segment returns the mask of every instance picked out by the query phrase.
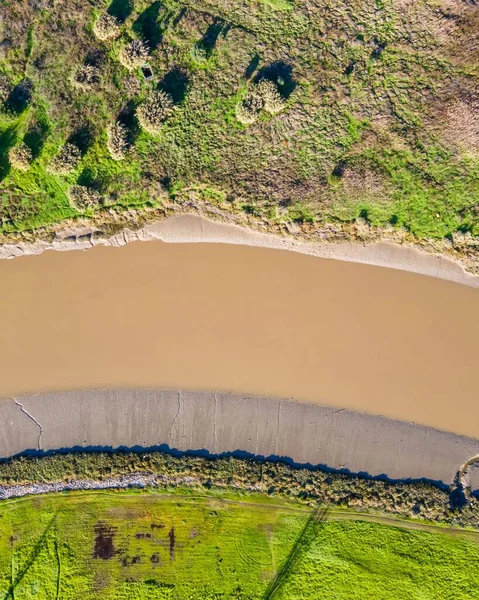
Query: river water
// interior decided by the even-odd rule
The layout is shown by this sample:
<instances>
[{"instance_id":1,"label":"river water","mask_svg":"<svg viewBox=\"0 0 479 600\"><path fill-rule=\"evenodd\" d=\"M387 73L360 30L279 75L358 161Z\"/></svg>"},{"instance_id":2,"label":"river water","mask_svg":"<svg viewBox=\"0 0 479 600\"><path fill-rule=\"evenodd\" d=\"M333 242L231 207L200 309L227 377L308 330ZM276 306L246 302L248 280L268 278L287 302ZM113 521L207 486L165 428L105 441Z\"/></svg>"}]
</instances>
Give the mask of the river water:
<instances>
[{"instance_id":1,"label":"river water","mask_svg":"<svg viewBox=\"0 0 479 600\"><path fill-rule=\"evenodd\" d=\"M0 261L0 397L45 391L119 387L164 387L230 391L304 400L412 421L479 438L479 290L397 270L322 259L285 251L219 244L170 244L155 242L134 242L120 248L99 247L83 252L46 252L42 255Z\"/></svg>"}]
</instances>

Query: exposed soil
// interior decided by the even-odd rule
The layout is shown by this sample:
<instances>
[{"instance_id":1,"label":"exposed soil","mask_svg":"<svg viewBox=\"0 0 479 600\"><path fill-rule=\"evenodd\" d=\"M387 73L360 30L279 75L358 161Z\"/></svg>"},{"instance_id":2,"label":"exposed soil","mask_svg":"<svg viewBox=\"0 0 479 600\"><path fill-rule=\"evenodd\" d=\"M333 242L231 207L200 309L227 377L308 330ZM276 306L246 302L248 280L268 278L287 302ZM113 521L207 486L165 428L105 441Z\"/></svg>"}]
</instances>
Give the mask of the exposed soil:
<instances>
[{"instance_id":1,"label":"exposed soil","mask_svg":"<svg viewBox=\"0 0 479 600\"><path fill-rule=\"evenodd\" d=\"M115 529L104 523L98 523L95 527L95 539L93 553L93 558L97 558L105 560L111 560L115 554L115 550L113 542L115 534Z\"/></svg>"}]
</instances>

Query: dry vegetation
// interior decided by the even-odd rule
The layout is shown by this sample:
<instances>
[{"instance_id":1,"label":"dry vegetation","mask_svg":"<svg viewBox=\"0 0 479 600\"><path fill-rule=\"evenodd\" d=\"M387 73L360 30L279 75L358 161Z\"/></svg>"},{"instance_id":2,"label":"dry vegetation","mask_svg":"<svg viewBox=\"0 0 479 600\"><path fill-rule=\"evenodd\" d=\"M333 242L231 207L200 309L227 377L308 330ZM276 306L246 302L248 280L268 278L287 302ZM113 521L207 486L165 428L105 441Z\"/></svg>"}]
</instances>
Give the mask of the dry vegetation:
<instances>
[{"instance_id":1,"label":"dry vegetation","mask_svg":"<svg viewBox=\"0 0 479 600\"><path fill-rule=\"evenodd\" d=\"M117 38L120 34L120 30L119 25L117 19L113 16L107 13L102 13L96 20L94 24L93 29L94 33L99 40L104 41Z\"/></svg>"},{"instance_id":2,"label":"dry vegetation","mask_svg":"<svg viewBox=\"0 0 479 600\"><path fill-rule=\"evenodd\" d=\"M28 171L31 165L33 158L31 149L23 142L17 145L10 149L9 156L9 160L12 167L19 170L24 171Z\"/></svg>"},{"instance_id":3,"label":"dry vegetation","mask_svg":"<svg viewBox=\"0 0 479 600\"><path fill-rule=\"evenodd\" d=\"M73 85L78 87L84 90L90 89L99 84L101 79L101 72L99 68L92 65L82 65L75 73L73 77Z\"/></svg>"},{"instance_id":4,"label":"dry vegetation","mask_svg":"<svg viewBox=\"0 0 479 600\"><path fill-rule=\"evenodd\" d=\"M140 40L134 40L121 49L119 55L119 60L123 66L130 70L134 70L140 67L148 60L149 54L147 45Z\"/></svg>"},{"instance_id":5,"label":"dry vegetation","mask_svg":"<svg viewBox=\"0 0 479 600\"><path fill-rule=\"evenodd\" d=\"M69 188L69 199L72 206L76 211L81 212L90 209L96 209L100 206L101 196L97 190L83 186L78 185L74 185Z\"/></svg>"},{"instance_id":6,"label":"dry vegetation","mask_svg":"<svg viewBox=\"0 0 479 600\"><path fill-rule=\"evenodd\" d=\"M173 113L174 107L173 101L169 95L161 90L150 95L137 109L136 114L139 123L144 130L153 135L158 134L164 121Z\"/></svg>"},{"instance_id":7,"label":"dry vegetation","mask_svg":"<svg viewBox=\"0 0 479 600\"><path fill-rule=\"evenodd\" d=\"M110 124L107 130L107 138L108 136L107 146L109 153L114 160L122 160L125 158L128 147L128 134L126 128L120 123L117 122L113 124Z\"/></svg>"},{"instance_id":8,"label":"dry vegetation","mask_svg":"<svg viewBox=\"0 0 479 600\"><path fill-rule=\"evenodd\" d=\"M479 150L477 117L479 102L479 4L458 0L315 1L203 0L197 3L112 0L64 0L2 2L3 24L0 41L0 234L11 237L76 215L68 196L68 187L47 168L64 140L73 140L82 153L67 182L101 190L114 200L107 210L99 206L97 218L123 219L122 214L134 210L139 218L161 217L168 210L202 210L204 205L238 222L251 222L274 231L296 231L315 240L327 231L354 235L356 219L365 220L368 233L393 229L399 237L406 230L409 240L435 240L436 248L465 252L453 243L460 233L475 241L479 233ZM118 163L108 144L108 124L119 122L128 131L129 160ZM22 138L34 154L31 168L23 173L10 168L9 151ZM466 254L479 265L475 243L470 243ZM148 60L151 76L140 69Z\"/></svg>"},{"instance_id":9,"label":"dry vegetation","mask_svg":"<svg viewBox=\"0 0 479 600\"><path fill-rule=\"evenodd\" d=\"M73 172L78 166L81 159L81 154L79 148L75 145L71 143L66 143L54 159L50 163L48 167L49 172L56 175L67 175Z\"/></svg>"}]
</instances>

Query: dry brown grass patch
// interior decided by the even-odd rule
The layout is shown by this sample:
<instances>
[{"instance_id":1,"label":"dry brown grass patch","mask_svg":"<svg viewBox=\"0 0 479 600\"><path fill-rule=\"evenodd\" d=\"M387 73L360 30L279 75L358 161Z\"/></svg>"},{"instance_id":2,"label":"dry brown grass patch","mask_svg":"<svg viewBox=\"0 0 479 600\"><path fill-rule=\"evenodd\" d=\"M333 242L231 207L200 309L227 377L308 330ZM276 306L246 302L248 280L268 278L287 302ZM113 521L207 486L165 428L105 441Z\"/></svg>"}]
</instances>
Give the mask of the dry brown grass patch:
<instances>
[{"instance_id":1,"label":"dry brown grass patch","mask_svg":"<svg viewBox=\"0 0 479 600\"><path fill-rule=\"evenodd\" d=\"M60 175L67 175L76 169L81 159L81 154L79 148L75 145L70 143L66 143L55 158L50 163L48 167L48 171L53 174Z\"/></svg>"},{"instance_id":2,"label":"dry brown grass patch","mask_svg":"<svg viewBox=\"0 0 479 600\"><path fill-rule=\"evenodd\" d=\"M33 157L31 149L23 142L12 148L9 153L9 161L12 168L20 170L25 171L29 170Z\"/></svg>"},{"instance_id":3,"label":"dry brown grass patch","mask_svg":"<svg viewBox=\"0 0 479 600\"><path fill-rule=\"evenodd\" d=\"M82 65L74 74L72 81L74 86L84 90L87 90L92 88L96 85L100 83L101 77L101 72L99 68L92 65Z\"/></svg>"},{"instance_id":4,"label":"dry brown grass patch","mask_svg":"<svg viewBox=\"0 0 479 600\"><path fill-rule=\"evenodd\" d=\"M125 158L128 147L127 131L121 123L116 122L116 123L110 125L107 130L107 139L108 137L107 146L108 150L111 156L114 160L122 160Z\"/></svg>"},{"instance_id":5,"label":"dry brown grass patch","mask_svg":"<svg viewBox=\"0 0 479 600\"><path fill-rule=\"evenodd\" d=\"M149 51L148 46L139 40L133 40L133 41L121 49L118 57L121 64L129 70L135 70L144 64L149 59Z\"/></svg>"},{"instance_id":6,"label":"dry brown grass patch","mask_svg":"<svg viewBox=\"0 0 479 600\"><path fill-rule=\"evenodd\" d=\"M447 110L445 116L445 126L442 138L448 146L464 153L475 153L479 151L479 97L467 101L460 99L452 103Z\"/></svg>"},{"instance_id":7,"label":"dry brown grass patch","mask_svg":"<svg viewBox=\"0 0 479 600\"><path fill-rule=\"evenodd\" d=\"M120 34L120 30L118 21L115 17L107 13L102 13L95 22L93 28L94 33L99 40L104 41L117 38Z\"/></svg>"},{"instance_id":8,"label":"dry brown grass patch","mask_svg":"<svg viewBox=\"0 0 479 600\"><path fill-rule=\"evenodd\" d=\"M149 133L153 135L158 134L164 121L174 112L174 104L172 98L166 93L162 91L157 91L150 95L136 110L136 114L141 127Z\"/></svg>"},{"instance_id":9,"label":"dry brown grass patch","mask_svg":"<svg viewBox=\"0 0 479 600\"><path fill-rule=\"evenodd\" d=\"M70 205L79 212L83 212L88 209L94 209L99 207L101 203L101 195L96 189L78 185L74 185L69 188L68 194Z\"/></svg>"},{"instance_id":10,"label":"dry brown grass patch","mask_svg":"<svg viewBox=\"0 0 479 600\"><path fill-rule=\"evenodd\" d=\"M377 199L389 194L389 187L385 179L378 173L372 170L365 168L355 168L347 166L344 170L342 176L342 186L344 191L351 197L373 197Z\"/></svg>"}]
</instances>

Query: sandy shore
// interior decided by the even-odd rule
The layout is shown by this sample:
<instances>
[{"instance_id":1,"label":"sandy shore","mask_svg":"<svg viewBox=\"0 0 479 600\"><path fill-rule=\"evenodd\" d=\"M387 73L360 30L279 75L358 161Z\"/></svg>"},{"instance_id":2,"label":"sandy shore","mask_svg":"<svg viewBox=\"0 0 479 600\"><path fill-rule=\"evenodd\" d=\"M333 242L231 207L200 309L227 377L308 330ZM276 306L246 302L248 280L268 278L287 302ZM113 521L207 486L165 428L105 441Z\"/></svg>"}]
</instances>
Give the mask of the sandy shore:
<instances>
[{"instance_id":1,"label":"sandy shore","mask_svg":"<svg viewBox=\"0 0 479 600\"><path fill-rule=\"evenodd\" d=\"M143 389L139 390L98 390L43 394L0 401L0 416L3 426L0 430L0 457L7 457L31 450L126 448L153 448L161 447L182 450L205 450L214 455L231 452L244 452L255 456L288 458L299 464L317 465L375 476L384 475L392 479L423 478L452 484L458 469L472 457L479 454L479 440L452 434L414 424L356 412L285 400L222 393Z\"/></svg>"},{"instance_id":2,"label":"sandy shore","mask_svg":"<svg viewBox=\"0 0 479 600\"><path fill-rule=\"evenodd\" d=\"M422 251L410 246L387 243L358 244L354 243L332 243L312 244L299 242L289 238L259 233L239 226L216 222L194 215L184 215L169 218L163 221L148 225L137 231L126 230L110 238L106 238L91 229L73 229L61 231L52 243L42 241L30 244L6 244L0 247L0 258L13 258L26 255L39 254L48 250L68 251L73 250L84 250L98 245L121 246L132 241L162 240L169 243L198 243L202 242L234 244L287 250L324 258L360 263L402 270L435 277L470 286L479 287L479 277L468 274L460 264L449 258Z\"/></svg>"}]
</instances>

